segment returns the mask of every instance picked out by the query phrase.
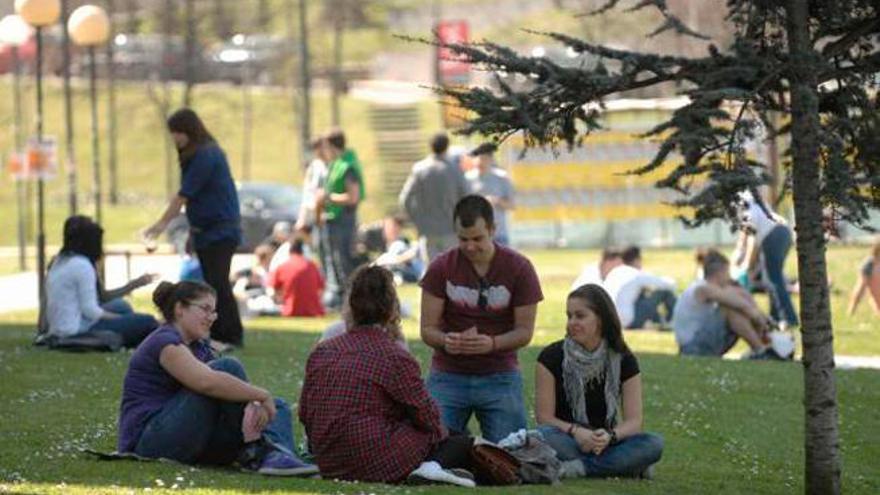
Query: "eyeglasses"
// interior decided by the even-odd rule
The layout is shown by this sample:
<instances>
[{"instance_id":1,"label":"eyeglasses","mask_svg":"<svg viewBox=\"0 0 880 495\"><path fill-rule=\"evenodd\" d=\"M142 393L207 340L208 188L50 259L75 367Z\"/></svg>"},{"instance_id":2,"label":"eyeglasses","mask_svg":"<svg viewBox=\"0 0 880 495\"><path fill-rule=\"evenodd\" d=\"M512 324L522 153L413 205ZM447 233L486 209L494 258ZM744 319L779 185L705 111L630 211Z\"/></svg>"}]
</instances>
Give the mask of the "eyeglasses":
<instances>
[{"instance_id":1,"label":"eyeglasses","mask_svg":"<svg viewBox=\"0 0 880 495\"><path fill-rule=\"evenodd\" d=\"M481 277L479 279L479 284L477 305L480 310L486 310L488 306L488 295L490 286L488 282L485 278Z\"/></svg>"},{"instance_id":2,"label":"eyeglasses","mask_svg":"<svg viewBox=\"0 0 880 495\"><path fill-rule=\"evenodd\" d=\"M217 315L217 311L215 307L211 305L206 303L207 304L188 304L189 306L196 307L203 311L207 315L211 316L212 315Z\"/></svg>"}]
</instances>

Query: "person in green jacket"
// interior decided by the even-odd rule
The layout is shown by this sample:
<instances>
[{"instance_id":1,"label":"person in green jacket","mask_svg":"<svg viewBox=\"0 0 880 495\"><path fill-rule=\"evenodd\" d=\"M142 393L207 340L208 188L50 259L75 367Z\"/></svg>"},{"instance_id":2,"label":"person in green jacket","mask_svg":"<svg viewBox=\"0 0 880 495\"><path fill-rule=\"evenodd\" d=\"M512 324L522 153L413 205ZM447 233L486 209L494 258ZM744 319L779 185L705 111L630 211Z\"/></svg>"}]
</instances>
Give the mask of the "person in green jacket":
<instances>
[{"instance_id":1,"label":"person in green jacket","mask_svg":"<svg viewBox=\"0 0 880 495\"><path fill-rule=\"evenodd\" d=\"M323 149L328 162L328 174L324 189L316 194L316 201L324 212L326 245L323 250L325 254L323 262L328 277L322 302L327 309L339 308L342 304L344 289L349 276L355 270L354 242L357 225L357 207L365 197L365 189L362 168L354 151L346 148L346 140L343 131L334 128L322 140Z\"/></svg>"}]
</instances>

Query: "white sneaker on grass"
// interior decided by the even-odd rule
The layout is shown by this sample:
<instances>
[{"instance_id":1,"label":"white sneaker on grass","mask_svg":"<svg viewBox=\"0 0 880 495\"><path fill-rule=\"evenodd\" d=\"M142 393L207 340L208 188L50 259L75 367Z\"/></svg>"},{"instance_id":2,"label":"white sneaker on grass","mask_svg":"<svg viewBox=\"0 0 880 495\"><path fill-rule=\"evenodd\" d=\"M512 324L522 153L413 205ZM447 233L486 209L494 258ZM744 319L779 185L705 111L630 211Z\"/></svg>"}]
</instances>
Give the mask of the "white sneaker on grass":
<instances>
[{"instance_id":1,"label":"white sneaker on grass","mask_svg":"<svg viewBox=\"0 0 880 495\"><path fill-rule=\"evenodd\" d=\"M433 484L440 483L473 488L475 484L474 480L466 477L463 470L456 473L450 470L445 470L436 461L428 461L422 463L418 468L408 475L406 483L414 485Z\"/></svg>"}]
</instances>

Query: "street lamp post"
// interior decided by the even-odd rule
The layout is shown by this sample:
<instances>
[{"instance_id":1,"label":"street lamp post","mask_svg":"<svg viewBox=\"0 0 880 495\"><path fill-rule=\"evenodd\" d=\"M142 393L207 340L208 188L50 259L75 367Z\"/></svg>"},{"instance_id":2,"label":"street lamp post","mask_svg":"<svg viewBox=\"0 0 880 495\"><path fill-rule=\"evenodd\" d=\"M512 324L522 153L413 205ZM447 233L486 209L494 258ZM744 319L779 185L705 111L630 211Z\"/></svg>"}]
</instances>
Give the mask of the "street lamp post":
<instances>
[{"instance_id":1,"label":"street lamp post","mask_svg":"<svg viewBox=\"0 0 880 495\"><path fill-rule=\"evenodd\" d=\"M13 139L15 152L20 153L23 147L20 75L19 47L27 41L32 32L31 28L19 15L9 15L0 20L0 42L11 45L13 84L13 102L14 134ZM17 212L18 216L17 225L19 264L19 269L23 271L26 269L24 204L25 200L23 184L24 176L21 170L19 176L15 177ZM19 163L24 162L19 157Z\"/></svg>"},{"instance_id":2,"label":"street lamp post","mask_svg":"<svg viewBox=\"0 0 880 495\"><path fill-rule=\"evenodd\" d=\"M99 225L102 221L102 201L97 110L96 79L95 51L96 47L106 42L109 36L109 19L105 11L100 7L93 5L84 5L74 10L68 21L68 29L74 43L88 48L90 72L90 97L92 144L93 183L93 193L95 205L95 220Z\"/></svg>"},{"instance_id":3,"label":"street lamp post","mask_svg":"<svg viewBox=\"0 0 880 495\"><path fill-rule=\"evenodd\" d=\"M42 28L56 23L60 14L60 0L15 0L15 11L27 23L36 29L36 37L37 47L35 72L36 76L36 136L38 146L42 147L43 133L42 63ZM37 246L38 282L38 294L41 313L45 300L45 240L44 183L43 170L38 170L37 177L37 211L38 223Z\"/></svg>"}]
</instances>

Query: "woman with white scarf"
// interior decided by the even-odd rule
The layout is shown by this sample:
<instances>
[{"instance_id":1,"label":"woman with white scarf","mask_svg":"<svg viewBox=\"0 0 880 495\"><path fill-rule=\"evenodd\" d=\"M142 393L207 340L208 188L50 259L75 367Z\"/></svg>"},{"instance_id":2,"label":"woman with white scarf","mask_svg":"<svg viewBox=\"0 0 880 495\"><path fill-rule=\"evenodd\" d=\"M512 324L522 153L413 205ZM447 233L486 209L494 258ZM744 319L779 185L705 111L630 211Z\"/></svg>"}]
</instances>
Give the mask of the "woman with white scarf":
<instances>
[{"instance_id":1,"label":"woman with white scarf","mask_svg":"<svg viewBox=\"0 0 880 495\"><path fill-rule=\"evenodd\" d=\"M536 368L536 420L545 439L557 452L558 458L563 462L562 477L588 477L627 476L651 478L653 464L659 461L663 448L663 439L658 435L642 432L642 387L637 360L624 342L619 318L608 294L599 285L587 284L576 289L568 295L566 337L546 347L539 356Z\"/></svg>"}]
</instances>

